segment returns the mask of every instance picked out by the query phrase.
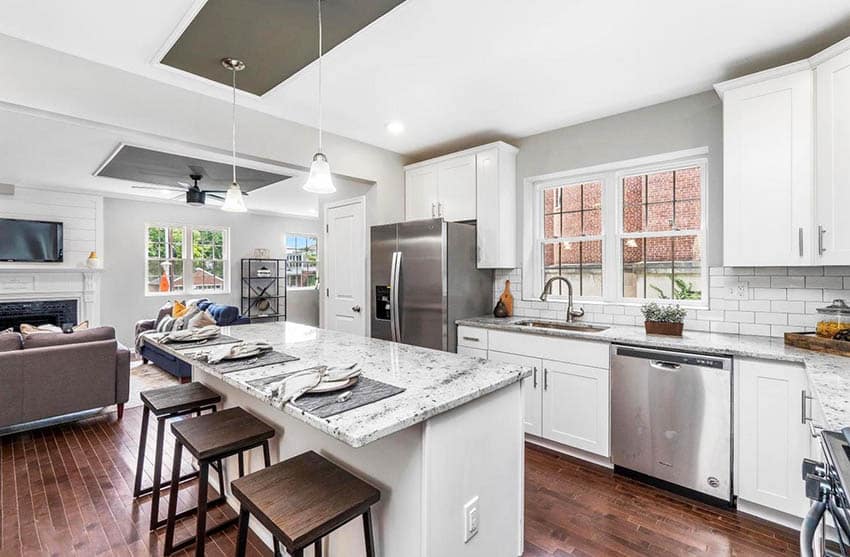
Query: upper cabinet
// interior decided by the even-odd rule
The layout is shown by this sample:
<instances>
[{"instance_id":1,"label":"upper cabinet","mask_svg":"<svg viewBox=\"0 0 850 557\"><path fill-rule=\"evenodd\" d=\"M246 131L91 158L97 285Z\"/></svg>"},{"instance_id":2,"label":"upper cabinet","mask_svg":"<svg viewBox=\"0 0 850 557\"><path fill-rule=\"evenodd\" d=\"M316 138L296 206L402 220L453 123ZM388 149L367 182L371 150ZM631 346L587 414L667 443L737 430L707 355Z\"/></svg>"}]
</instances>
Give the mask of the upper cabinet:
<instances>
[{"instance_id":1,"label":"upper cabinet","mask_svg":"<svg viewBox=\"0 0 850 557\"><path fill-rule=\"evenodd\" d=\"M477 221L477 268L516 268L516 148L503 142L496 142L475 148L406 166L405 171L405 221L441 217L448 221Z\"/></svg>"},{"instance_id":2,"label":"upper cabinet","mask_svg":"<svg viewBox=\"0 0 850 557\"><path fill-rule=\"evenodd\" d=\"M724 149L724 266L768 266L845 265L850 263L850 224L841 221L840 212L850 200L850 162L844 154L850 146L850 43L848 39L809 59L719 84L714 87L723 99Z\"/></svg>"}]
</instances>

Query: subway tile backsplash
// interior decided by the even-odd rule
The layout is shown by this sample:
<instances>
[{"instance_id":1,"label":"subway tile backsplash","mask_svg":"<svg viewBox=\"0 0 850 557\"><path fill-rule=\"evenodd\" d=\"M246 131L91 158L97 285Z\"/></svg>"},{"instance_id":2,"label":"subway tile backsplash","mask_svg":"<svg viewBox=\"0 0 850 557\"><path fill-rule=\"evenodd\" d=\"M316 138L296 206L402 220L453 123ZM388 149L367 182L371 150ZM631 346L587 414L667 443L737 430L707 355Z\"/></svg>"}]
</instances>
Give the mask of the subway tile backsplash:
<instances>
[{"instance_id":1,"label":"subway tile backsplash","mask_svg":"<svg viewBox=\"0 0 850 557\"><path fill-rule=\"evenodd\" d=\"M709 308L689 309L684 328L688 330L780 337L786 332L812 331L819 319L816 310L837 298L843 298L850 301L850 267L712 267L709 274ZM515 315L559 320L565 318L565 303L521 299L522 285L522 269L509 270L496 271L494 283L494 305L503 289L505 280L510 278L515 301ZM641 326L644 320L637 305L581 303L586 312L583 321L598 323Z\"/></svg>"}]
</instances>

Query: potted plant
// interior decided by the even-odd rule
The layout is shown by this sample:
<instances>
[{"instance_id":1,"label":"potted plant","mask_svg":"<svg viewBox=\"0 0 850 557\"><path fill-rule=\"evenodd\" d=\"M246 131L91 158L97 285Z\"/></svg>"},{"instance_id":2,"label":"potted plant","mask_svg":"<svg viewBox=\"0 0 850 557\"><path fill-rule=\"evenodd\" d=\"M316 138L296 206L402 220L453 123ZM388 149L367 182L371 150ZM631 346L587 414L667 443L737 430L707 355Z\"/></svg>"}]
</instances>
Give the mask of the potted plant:
<instances>
[{"instance_id":1,"label":"potted plant","mask_svg":"<svg viewBox=\"0 0 850 557\"><path fill-rule=\"evenodd\" d=\"M686 310L678 305L673 306L671 305L662 306L653 302L640 307L645 319L645 330L647 334L658 334L676 336L682 336L683 324L686 314Z\"/></svg>"}]
</instances>

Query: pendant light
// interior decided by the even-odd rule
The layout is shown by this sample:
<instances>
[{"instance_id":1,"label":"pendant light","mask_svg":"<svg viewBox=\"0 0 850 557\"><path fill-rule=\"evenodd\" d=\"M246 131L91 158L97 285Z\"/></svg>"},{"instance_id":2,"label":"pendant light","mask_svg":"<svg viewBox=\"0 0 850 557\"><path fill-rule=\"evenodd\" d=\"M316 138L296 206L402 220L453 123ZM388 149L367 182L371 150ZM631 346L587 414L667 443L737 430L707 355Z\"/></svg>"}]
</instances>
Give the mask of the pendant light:
<instances>
[{"instance_id":1,"label":"pendant light","mask_svg":"<svg viewBox=\"0 0 850 557\"><path fill-rule=\"evenodd\" d=\"M311 165L308 179L302 188L306 191L319 194L330 194L336 191L332 178L327 158L322 149L323 120L322 81L322 0L317 0L318 6L318 100L319 115L318 136L318 150L314 156Z\"/></svg>"},{"instance_id":2,"label":"pendant light","mask_svg":"<svg viewBox=\"0 0 850 557\"><path fill-rule=\"evenodd\" d=\"M245 69L245 63L237 59L229 58L222 58L221 63L224 67L232 72L232 183L227 190L225 194L225 199L221 208L223 211L245 213L247 209L243 199L243 194L237 181L236 170L236 73Z\"/></svg>"}]
</instances>

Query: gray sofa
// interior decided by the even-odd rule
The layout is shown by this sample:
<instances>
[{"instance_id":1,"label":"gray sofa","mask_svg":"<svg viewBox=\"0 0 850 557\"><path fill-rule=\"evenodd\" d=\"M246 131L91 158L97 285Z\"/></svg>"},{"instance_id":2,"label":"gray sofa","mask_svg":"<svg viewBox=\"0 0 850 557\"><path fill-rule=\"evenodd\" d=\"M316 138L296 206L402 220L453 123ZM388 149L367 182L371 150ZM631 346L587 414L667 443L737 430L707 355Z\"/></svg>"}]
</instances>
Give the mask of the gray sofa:
<instances>
[{"instance_id":1,"label":"gray sofa","mask_svg":"<svg viewBox=\"0 0 850 557\"><path fill-rule=\"evenodd\" d=\"M0 333L0 427L18 425L34 421L117 404L119 420L123 417L123 405L129 398L130 352L116 341L113 327L101 327L70 333L35 333L24 337L17 333Z\"/></svg>"}]
</instances>

